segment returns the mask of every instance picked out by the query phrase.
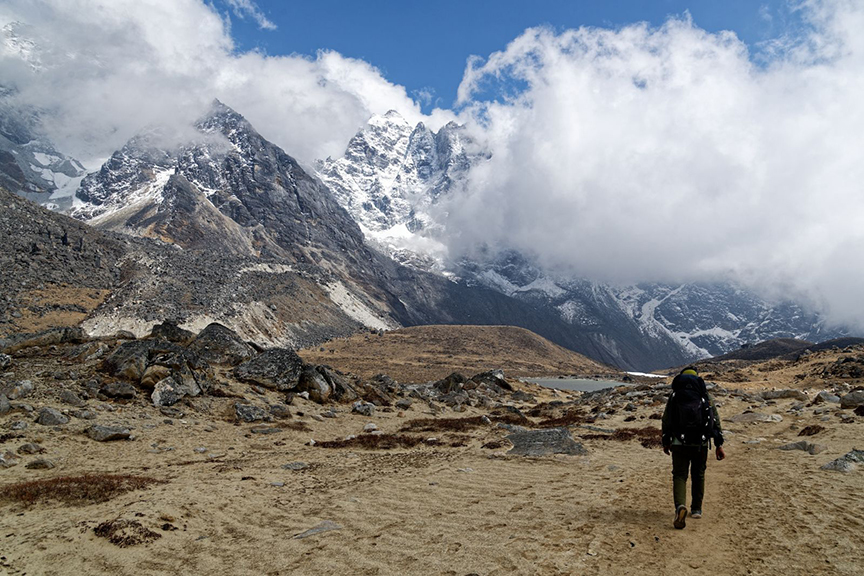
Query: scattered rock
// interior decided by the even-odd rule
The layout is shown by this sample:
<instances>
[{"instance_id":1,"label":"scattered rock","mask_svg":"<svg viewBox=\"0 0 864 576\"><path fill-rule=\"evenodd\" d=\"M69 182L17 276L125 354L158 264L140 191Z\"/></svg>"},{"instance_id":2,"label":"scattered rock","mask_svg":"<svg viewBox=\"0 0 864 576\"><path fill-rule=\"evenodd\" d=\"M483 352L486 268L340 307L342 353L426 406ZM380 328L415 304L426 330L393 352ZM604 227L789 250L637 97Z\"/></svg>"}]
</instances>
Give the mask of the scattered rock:
<instances>
[{"instance_id":1,"label":"scattered rock","mask_svg":"<svg viewBox=\"0 0 864 576\"><path fill-rule=\"evenodd\" d=\"M18 448L17 451L20 454L25 454L29 455L40 454L46 452L44 448L34 443L26 443Z\"/></svg>"},{"instance_id":2,"label":"scattered rock","mask_svg":"<svg viewBox=\"0 0 864 576\"><path fill-rule=\"evenodd\" d=\"M6 396L8 400L17 400L29 396L34 390L34 384L29 380L24 380L17 383L13 386L2 391L2 393Z\"/></svg>"},{"instance_id":3,"label":"scattered rock","mask_svg":"<svg viewBox=\"0 0 864 576\"><path fill-rule=\"evenodd\" d=\"M237 419L249 423L269 419L268 413L263 408L249 404L243 404L237 401L234 405L235 414Z\"/></svg>"},{"instance_id":4,"label":"scattered rock","mask_svg":"<svg viewBox=\"0 0 864 576\"><path fill-rule=\"evenodd\" d=\"M111 382L101 387L99 392L110 398L117 399L133 399L137 394L136 389L131 384L124 382Z\"/></svg>"},{"instance_id":5,"label":"scattered rock","mask_svg":"<svg viewBox=\"0 0 864 576\"><path fill-rule=\"evenodd\" d=\"M370 417L374 415L375 411L375 405L370 403L361 401L358 401L353 404L352 408L352 412L356 413L361 415Z\"/></svg>"},{"instance_id":6,"label":"scattered rock","mask_svg":"<svg viewBox=\"0 0 864 576\"><path fill-rule=\"evenodd\" d=\"M405 398L398 400L395 404L396 408L403 410L407 410L412 406L413 402L410 398Z\"/></svg>"},{"instance_id":7,"label":"scattered rock","mask_svg":"<svg viewBox=\"0 0 864 576\"><path fill-rule=\"evenodd\" d=\"M564 428L553 428L542 430L528 430L521 432L514 432L506 437L513 444L513 448L507 453L511 455L534 456L543 456L555 454L583 455L588 453L582 444L574 441L568 429Z\"/></svg>"},{"instance_id":8,"label":"scattered rock","mask_svg":"<svg viewBox=\"0 0 864 576\"><path fill-rule=\"evenodd\" d=\"M6 370L11 364L12 359L9 355L5 354L0 354L0 370Z\"/></svg>"},{"instance_id":9,"label":"scattered rock","mask_svg":"<svg viewBox=\"0 0 864 576\"><path fill-rule=\"evenodd\" d=\"M65 404L75 407L81 407L87 403L75 393L69 390L63 389L59 394L59 400Z\"/></svg>"},{"instance_id":10,"label":"scattered rock","mask_svg":"<svg viewBox=\"0 0 864 576\"><path fill-rule=\"evenodd\" d=\"M790 451L795 450L799 450L807 452L812 455L815 455L827 450L827 446L811 443L803 440L778 447L782 450Z\"/></svg>"},{"instance_id":11,"label":"scattered rock","mask_svg":"<svg viewBox=\"0 0 864 576\"><path fill-rule=\"evenodd\" d=\"M10 425L10 429L14 431L19 431L24 430L28 428L28 423L24 421L13 421Z\"/></svg>"},{"instance_id":12,"label":"scattered rock","mask_svg":"<svg viewBox=\"0 0 864 576\"><path fill-rule=\"evenodd\" d=\"M294 388L297 384L304 364L301 358L292 350L281 348L273 348L265 351L234 368L234 376L239 380L258 384L265 387L282 391Z\"/></svg>"},{"instance_id":13,"label":"scattered rock","mask_svg":"<svg viewBox=\"0 0 864 576\"><path fill-rule=\"evenodd\" d=\"M8 399L5 394L0 394L0 415L4 415L10 412L12 409Z\"/></svg>"},{"instance_id":14,"label":"scattered rock","mask_svg":"<svg viewBox=\"0 0 864 576\"><path fill-rule=\"evenodd\" d=\"M72 416L79 419L86 420L92 420L96 418L96 413L90 410L85 409L83 410L79 410L72 412Z\"/></svg>"},{"instance_id":15,"label":"scattered rock","mask_svg":"<svg viewBox=\"0 0 864 576\"><path fill-rule=\"evenodd\" d=\"M6 451L4 452L0 452L0 469L4 469L9 468L18 464L19 463L19 459L15 454L10 451Z\"/></svg>"},{"instance_id":16,"label":"scattered rock","mask_svg":"<svg viewBox=\"0 0 864 576\"><path fill-rule=\"evenodd\" d=\"M299 534L293 536L294 539L303 539L318 534L335 530L341 530L341 526L329 520L325 520L316 526Z\"/></svg>"},{"instance_id":17,"label":"scattered rock","mask_svg":"<svg viewBox=\"0 0 864 576\"><path fill-rule=\"evenodd\" d=\"M150 338L160 339L172 342L183 344L189 343L195 336L193 333L187 330L180 328L176 322L172 320L165 320L162 324L158 324L153 327L150 334Z\"/></svg>"},{"instance_id":18,"label":"scattered rock","mask_svg":"<svg viewBox=\"0 0 864 576\"><path fill-rule=\"evenodd\" d=\"M378 428L376 424L372 423L366 423L368 424L364 425L363 431L367 433L372 432L378 430Z\"/></svg>"},{"instance_id":19,"label":"scattered rock","mask_svg":"<svg viewBox=\"0 0 864 576\"><path fill-rule=\"evenodd\" d=\"M842 408L855 408L864 405L864 390L857 390L852 392L841 397L840 402Z\"/></svg>"},{"instance_id":20,"label":"scattered rock","mask_svg":"<svg viewBox=\"0 0 864 576\"><path fill-rule=\"evenodd\" d=\"M93 425L86 430L87 436L96 441L101 442L120 440L125 440L131 438L131 432L129 428L118 426Z\"/></svg>"},{"instance_id":21,"label":"scattered rock","mask_svg":"<svg viewBox=\"0 0 864 576\"><path fill-rule=\"evenodd\" d=\"M251 432L255 434L260 434L265 435L274 434L282 432L281 428L269 426L256 426L251 429Z\"/></svg>"},{"instance_id":22,"label":"scattered rock","mask_svg":"<svg viewBox=\"0 0 864 576\"><path fill-rule=\"evenodd\" d=\"M738 423L755 423L782 422L782 416L775 414L767 414L752 412L744 412L728 419L729 422Z\"/></svg>"},{"instance_id":23,"label":"scattered rock","mask_svg":"<svg viewBox=\"0 0 864 576\"><path fill-rule=\"evenodd\" d=\"M57 410L49 407L43 407L39 412L36 421L39 424L46 426L55 426L67 424L69 422L69 418Z\"/></svg>"},{"instance_id":24,"label":"scattered rock","mask_svg":"<svg viewBox=\"0 0 864 576\"><path fill-rule=\"evenodd\" d=\"M833 470L843 472L850 472L856 470L858 464L864 463L864 450L859 450L853 449L852 451L837 459L822 466L821 469L826 470Z\"/></svg>"},{"instance_id":25,"label":"scattered rock","mask_svg":"<svg viewBox=\"0 0 864 576\"><path fill-rule=\"evenodd\" d=\"M55 464L50 460L42 458L39 458L28 463L24 466L28 469L51 469L55 468Z\"/></svg>"},{"instance_id":26,"label":"scattered rock","mask_svg":"<svg viewBox=\"0 0 864 576\"><path fill-rule=\"evenodd\" d=\"M816 395L813 400L812 404L825 403L840 403L840 397L827 391L822 391Z\"/></svg>"},{"instance_id":27,"label":"scattered rock","mask_svg":"<svg viewBox=\"0 0 864 576\"><path fill-rule=\"evenodd\" d=\"M282 466L283 469L297 471L308 468L308 464L298 461L294 462L288 463Z\"/></svg>"},{"instance_id":28,"label":"scattered rock","mask_svg":"<svg viewBox=\"0 0 864 576\"><path fill-rule=\"evenodd\" d=\"M284 404L275 404L270 407L270 414L275 418L280 419L284 419L291 418L291 414L288 406Z\"/></svg>"},{"instance_id":29,"label":"scattered rock","mask_svg":"<svg viewBox=\"0 0 864 576\"><path fill-rule=\"evenodd\" d=\"M316 367L310 366L304 366L298 378L296 389L299 393L308 392L309 399L317 403L322 404L328 401L333 390L324 375Z\"/></svg>"},{"instance_id":30,"label":"scattered rock","mask_svg":"<svg viewBox=\"0 0 864 576\"><path fill-rule=\"evenodd\" d=\"M200 332L190 344L189 348L197 353L203 360L213 364L231 366L235 366L255 356L255 350L245 342L232 330L219 323L211 323Z\"/></svg>"},{"instance_id":31,"label":"scattered rock","mask_svg":"<svg viewBox=\"0 0 864 576\"><path fill-rule=\"evenodd\" d=\"M440 392L446 394L462 390L463 386L467 381L466 377L458 372L454 372L445 378L436 382L433 387Z\"/></svg>"},{"instance_id":32,"label":"scattered rock","mask_svg":"<svg viewBox=\"0 0 864 576\"><path fill-rule=\"evenodd\" d=\"M790 398L804 402L808 401L809 397L800 390L788 389L782 390L762 391L759 396L765 400L783 399Z\"/></svg>"}]
</instances>

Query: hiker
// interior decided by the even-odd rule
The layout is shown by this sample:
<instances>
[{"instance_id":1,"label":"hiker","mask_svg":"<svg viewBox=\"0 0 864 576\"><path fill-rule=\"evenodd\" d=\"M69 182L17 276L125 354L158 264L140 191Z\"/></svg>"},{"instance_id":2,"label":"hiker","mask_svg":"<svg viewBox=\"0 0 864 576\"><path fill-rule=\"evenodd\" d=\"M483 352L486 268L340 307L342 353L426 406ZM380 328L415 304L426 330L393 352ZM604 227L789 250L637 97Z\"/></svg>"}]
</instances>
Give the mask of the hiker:
<instances>
[{"instance_id":1,"label":"hiker","mask_svg":"<svg viewBox=\"0 0 864 576\"><path fill-rule=\"evenodd\" d=\"M707 457L713 440L716 447L716 460L721 461L726 457L722 446L724 442L720 421L716 408L703 380L695 367L689 366L673 379L672 390L662 417L662 439L664 454L672 454L673 493L675 508L674 528L681 529L685 528L687 514L686 497L686 487L689 469L692 478L691 517L695 519L701 518Z\"/></svg>"}]
</instances>

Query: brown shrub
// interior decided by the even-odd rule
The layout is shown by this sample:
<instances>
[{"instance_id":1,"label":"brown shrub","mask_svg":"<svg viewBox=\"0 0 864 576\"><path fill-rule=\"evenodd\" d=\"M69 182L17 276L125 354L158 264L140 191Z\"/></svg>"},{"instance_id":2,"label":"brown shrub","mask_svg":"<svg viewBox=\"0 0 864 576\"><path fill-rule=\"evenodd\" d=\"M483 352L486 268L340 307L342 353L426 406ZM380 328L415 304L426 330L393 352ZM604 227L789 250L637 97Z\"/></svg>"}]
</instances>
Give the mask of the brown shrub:
<instances>
[{"instance_id":1,"label":"brown shrub","mask_svg":"<svg viewBox=\"0 0 864 576\"><path fill-rule=\"evenodd\" d=\"M93 529L95 534L100 537L107 538L109 542L120 547L127 547L139 544L152 542L161 537L161 534L157 533L146 528L138 522L133 520L115 519L115 520L103 522Z\"/></svg>"},{"instance_id":2,"label":"brown shrub","mask_svg":"<svg viewBox=\"0 0 864 576\"><path fill-rule=\"evenodd\" d=\"M599 439L621 441L628 441L634 439L638 439L643 447L648 448L653 448L662 446L662 434L660 429L648 427L642 428L621 428L610 434L594 434L582 435L582 439Z\"/></svg>"},{"instance_id":3,"label":"brown shrub","mask_svg":"<svg viewBox=\"0 0 864 576\"><path fill-rule=\"evenodd\" d=\"M95 474L91 475L58 477L50 479L24 482L5 486L0 489L0 501L15 502L22 502L29 505L37 502L56 501L72 504L84 504L94 502L103 502L128 491L143 489L154 483L164 483L165 481L152 478L126 475Z\"/></svg>"},{"instance_id":4,"label":"brown shrub","mask_svg":"<svg viewBox=\"0 0 864 576\"><path fill-rule=\"evenodd\" d=\"M802 429L798 434L798 436L811 436L825 430L824 426L818 425L809 425Z\"/></svg>"},{"instance_id":5,"label":"brown shrub","mask_svg":"<svg viewBox=\"0 0 864 576\"><path fill-rule=\"evenodd\" d=\"M432 446L439 446L443 443L438 440L430 441L424 438L413 436L390 434L365 434L349 439L318 442L314 445L323 448L355 448L374 449L411 448L420 444L424 444Z\"/></svg>"},{"instance_id":6,"label":"brown shrub","mask_svg":"<svg viewBox=\"0 0 864 576\"><path fill-rule=\"evenodd\" d=\"M423 432L456 431L462 432L486 426L481 415L476 417L458 418L442 418L438 419L432 418L409 420L400 430L400 432ZM527 418L518 414L510 413L496 415L488 415L489 420L493 422L502 422L510 424L524 425L529 422Z\"/></svg>"},{"instance_id":7,"label":"brown shrub","mask_svg":"<svg viewBox=\"0 0 864 576\"><path fill-rule=\"evenodd\" d=\"M575 410L570 410L559 418L553 418L542 421L538 424L538 428L549 428L564 427L577 424L582 424L586 422L586 416L583 412Z\"/></svg>"}]
</instances>

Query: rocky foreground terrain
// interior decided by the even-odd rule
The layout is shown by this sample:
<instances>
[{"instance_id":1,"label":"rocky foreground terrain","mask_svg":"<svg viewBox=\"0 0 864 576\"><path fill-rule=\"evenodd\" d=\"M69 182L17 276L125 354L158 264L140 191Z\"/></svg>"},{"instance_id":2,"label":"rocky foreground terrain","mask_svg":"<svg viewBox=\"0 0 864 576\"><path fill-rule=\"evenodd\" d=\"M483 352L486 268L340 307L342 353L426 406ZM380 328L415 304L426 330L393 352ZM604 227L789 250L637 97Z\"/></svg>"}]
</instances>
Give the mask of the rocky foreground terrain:
<instances>
[{"instance_id":1,"label":"rocky foreground terrain","mask_svg":"<svg viewBox=\"0 0 864 576\"><path fill-rule=\"evenodd\" d=\"M305 362L292 349L258 349L217 323L195 334L163 322L141 340L124 333L96 339L69 328L3 341L0 359L0 523L0 571L10 574L159 574L180 572L222 574L676 574L692 569L721 574L860 574L864 568L858 538L864 522L864 452L855 450L864 430L864 347L815 351L797 359L705 368L726 429L728 460L709 463L705 517L676 532L672 527L670 461L659 448L659 418L669 391L667 380L641 382L595 393L555 391L520 382L491 366L479 374L450 374L428 382L399 382L384 374L369 378L339 372L340 367Z\"/></svg>"}]
</instances>

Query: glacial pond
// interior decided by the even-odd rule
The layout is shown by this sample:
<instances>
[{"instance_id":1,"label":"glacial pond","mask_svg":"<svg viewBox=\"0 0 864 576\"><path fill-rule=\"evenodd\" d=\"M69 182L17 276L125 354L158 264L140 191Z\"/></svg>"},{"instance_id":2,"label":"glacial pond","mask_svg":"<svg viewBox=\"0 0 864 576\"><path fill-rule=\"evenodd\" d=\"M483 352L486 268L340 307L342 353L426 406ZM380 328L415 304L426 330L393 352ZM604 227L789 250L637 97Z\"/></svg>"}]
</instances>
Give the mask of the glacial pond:
<instances>
[{"instance_id":1,"label":"glacial pond","mask_svg":"<svg viewBox=\"0 0 864 576\"><path fill-rule=\"evenodd\" d=\"M542 378L524 378L525 381L531 382L548 388L552 388L562 390L567 390L589 392L626 385L624 382L587 379L574 379Z\"/></svg>"}]
</instances>

